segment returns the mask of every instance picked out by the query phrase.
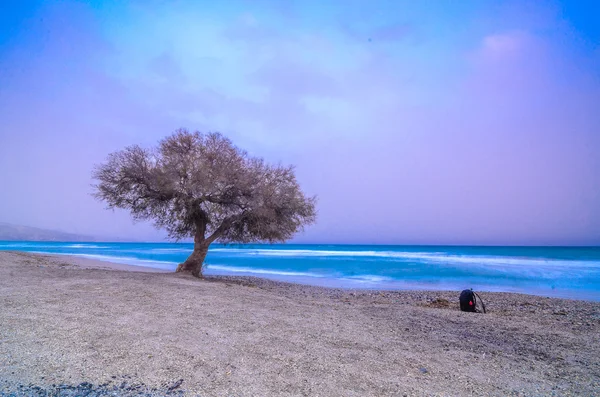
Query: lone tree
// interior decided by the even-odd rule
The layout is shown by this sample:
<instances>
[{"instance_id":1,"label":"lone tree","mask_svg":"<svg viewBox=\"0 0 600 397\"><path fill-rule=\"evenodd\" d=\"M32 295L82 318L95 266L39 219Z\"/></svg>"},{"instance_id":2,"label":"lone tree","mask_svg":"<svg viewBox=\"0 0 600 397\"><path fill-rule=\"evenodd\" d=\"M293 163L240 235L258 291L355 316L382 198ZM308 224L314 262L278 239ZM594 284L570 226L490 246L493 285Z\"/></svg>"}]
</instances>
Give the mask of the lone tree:
<instances>
[{"instance_id":1,"label":"lone tree","mask_svg":"<svg viewBox=\"0 0 600 397\"><path fill-rule=\"evenodd\" d=\"M270 165L261 158L252 157L237 147L228 139L219 133L193 133L180 129L170 136L162 140L156 148L148 149L135 145L110 154L106 162L96 166L92 176L99 182L94 186L94 197L108 203L108 208L128 209L135 220L153 220L156 227L166 229L170 238L177 240L188 237L194 238L194 252L177 268L177 272L189 273L197 277L202 277L204 259L211 243L217 240L223 243L282 242L290 238L305 225L313 223L316 217L315 204L317 198L305 196L298 185L292 166Z\"/></svg>"}]
</instances>

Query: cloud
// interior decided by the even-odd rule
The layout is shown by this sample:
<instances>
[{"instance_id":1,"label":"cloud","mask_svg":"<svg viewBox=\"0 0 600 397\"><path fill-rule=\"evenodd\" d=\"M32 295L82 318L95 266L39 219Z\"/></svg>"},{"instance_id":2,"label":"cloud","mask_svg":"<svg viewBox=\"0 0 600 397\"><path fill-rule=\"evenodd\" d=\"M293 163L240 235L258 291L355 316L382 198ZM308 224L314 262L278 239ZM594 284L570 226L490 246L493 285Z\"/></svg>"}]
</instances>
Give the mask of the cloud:
<instances>
[{"instance_id":1,"label":"cloud","mask_svg":"<svg viewBox=\"0 0 600 397\"><path fill-rule=\"evenodd\" d=\"M525 32L516 31L510 32L491 34L486 36L482 39L480 47L476 51L475 56L479 61L491 63L495 62L504 64L520 60L524 57L528 57L532 58L544 50L544 42ZM532 51L532 53L527 52Z\"/></svg>"},{"instance_id":2,"label":"cloud","mask_svg":"<svg viewBox=\"0 0 600 397\"><path fill-rule=\"evenodd\" d=\"M188 81L181 67L171 54L166 51L161 54L153 58L149 63L149 71L166 83L182 85L186 84Z\"/></svg>"},{"instance_id":3,"label":"cloud","mask_svg":"<svg viewBox=\"0 0 600 397\"><path fill-rule=\"evenodd\" d=\"M204 13L184 2L172 7L142 4L142 11L119 21L118 35L99 25L89 9L77 4L71 8L53 8L18 49L0 58L0 117L3 123L0 151L0 184L10 187L11 195L0 199L0 218L6 221L92 234L130 233L139 236L161 236L146 225L132 226L127 213L109 213L89 197L90 168L110 152L132 143L149 145L178 127L224 132L243 148L274 161L295 163L302 186L311 194L319 194L319 222L297 241L408 243L526 243L600 241L599 189L600 165L593 149L600 146L597 130L600 120L594 105L600 102L600 87L593 68L578 55L566 52L555 39L520 26L503 29L501 25L454 35L417 43L406 39L426 28L413 22L351 19L354 37L332 19L329 26L304 19L296 6L279 11L267 4ZM286 11L286 19L272 18Z\"/></svg>"},{"instance_id":4,"label":"cloud","mask_svg":"<svg viewBox=\"0 0 600 397\"><path fill-rule=\"evenodd\" d=\"M483 39L483 52L492 56L510 56L522 50L524 46L524 39L523 35L513 34L497 34L488 36Z\"/></svg>"},{"instance_id":5,"label":"cloud","mask_svg":"<svg viewBox=\"0 0 600 397\"><path fill-rule=\"evenodd\" d=\"M399 41L404 39L414 31L410 24L402 23L403 24L398 24L386 26L376 29L371 33L370 37L372 40L391 41Z\"/></svg>"}]
</instances>

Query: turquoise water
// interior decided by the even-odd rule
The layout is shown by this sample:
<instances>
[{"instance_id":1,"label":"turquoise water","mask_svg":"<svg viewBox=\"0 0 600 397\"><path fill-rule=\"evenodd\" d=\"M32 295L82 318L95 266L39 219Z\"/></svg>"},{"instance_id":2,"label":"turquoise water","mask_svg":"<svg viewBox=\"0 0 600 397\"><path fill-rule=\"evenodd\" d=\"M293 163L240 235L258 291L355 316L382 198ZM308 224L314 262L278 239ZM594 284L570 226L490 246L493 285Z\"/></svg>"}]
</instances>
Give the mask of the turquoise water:
<instances>
[{"instance_id":1,"label":"turquoise water","mask_svg":"<svg viewBox=\"0 0 600 397\"><path fill-rule=\"evenodd\" d=\"M303 245L282 244L278 245L211 246L207 259L207 274L223 274L250 275L316 285L355 288L461 290L468 287L483 291L521 292L540 295L595 300L600 301L600 248L520 247L449 247L417 246ZM0 242L0 250L14 250L54 254L68 254L126 264L173 270L192 252L192 244L176 243L76 243L42 242Z\"/></svg>"}]
</instances>

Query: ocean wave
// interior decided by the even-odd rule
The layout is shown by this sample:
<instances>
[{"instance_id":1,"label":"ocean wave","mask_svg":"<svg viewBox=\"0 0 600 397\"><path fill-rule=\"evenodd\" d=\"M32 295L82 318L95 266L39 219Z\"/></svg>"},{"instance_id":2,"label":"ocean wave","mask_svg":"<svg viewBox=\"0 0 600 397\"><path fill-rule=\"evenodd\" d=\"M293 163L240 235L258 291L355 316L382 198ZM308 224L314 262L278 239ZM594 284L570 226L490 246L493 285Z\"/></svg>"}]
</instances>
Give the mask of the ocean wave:
<instances>
[{"instance_id":1,"label":"ocean wave","mask_svg":"<svg viewBox=\"0 0 600 397\"><path fill-rule=\"evenodd\" d=\"M93 245L91 244L71 244L69 245L64 245L56 246L56 248L84 248L99 249L103 249L112 248L108 246Z\"/></svg>"},{"instance_id":2,"label":"ocean wave","mask_svg":"<svg viewBox=\"0 0 600 397\"><path fill-rule=\"evenodd\" d=\"M376 257L399 258L417 258L426 257L431 255L442 254L441 252L414 252L392 251L353 251L331 250L321 250L283 249L261 249L239 248L213 248L211 252L235 253L256 256L261 256L303 257Z\"/></svg>"},{"instance_id":3,"label":"ocean wave","mask_svg":"<svg viewBox=\"0 0 600 397\"><path fill-rule=\"evenodd\" d=\"M464 264L484 266L491 266L495 267L499 266L506 267L526 267L547 268L566 267L570 268L575 267L583 267L596 268L600 266L600 262L596 261L582 260L565 260L557 259L535 258L513 257L496 256L450 255L433 255L426 258L429 262L448 264Z\"/></svg>"},{"instance_id":4,"label":"ocean wave","mask_svg":"<svg viewBox=\"0 0 600 397\"><path fill-rule=\"evenodd\" d=\"M190 253L193 252L193 248L151 248L150 251L157 252L173 253L180 252Z\"/></svg>"},{"instance_id":5,"label":"ocean wave","mask_svg":"<svg viewBox=\"0 0 600 397\"><path fill-rule=\"evenodd\" d=\"M350 279L348 280L367 282L376 283L391 282L398 281L393 278L384 276L372 275L356 275L354 276L346 276L341 278L344 279Z\"/></svg>"},{"instance_id":6,"label":"ocean wave","mask_svg":"<svg viewBox=\"0 0 600 397\"><path fill-rule=\"evenodd\" d=\"M4 249L7 248L27 248L25 249L32 248L57 248L61 246L55 245L41 245L34 243L2 243L1 245L0 243L0 248Z\"/></svg>"},{"instance_id":7,"label":"ocean wave","mask_svg":"<svg viewBox=\"0 0 600 397\"><path fill-rule=\"evenodd\" d=\"M40 244L36 242L23 242L21 243L0 243L0 248L32 248L37 249L41 248L48 249L56 249L73 248L82 249L80 248L102 249L113 248L109 246L96 245L92 244L68 244L56 243L51 245L45 244Z\"/></svg>"},{"instance_id":8,"label":"ocean wave","mask_svg":"<svg viewBox=\"0 0 600 397\"><path fill-rule=\"evenodd\" d=\"M229 253L252 257L260 256L267 257L296 257L300 259L308 257L317 258L370 258L387 259L393 261L416 261L427 264L466 265L517 267L586 267L595 268L600 267L600 261L580 260L568 260L527 257L466 255L451 254L444 252L384 251L375 251L371 250L361 251L356 250L350 251L332 250L276 249L223 248L215 248L208 252L225 254Z\"/></svg>"},{"instance_id":9,"label":"ocean wave","mask_svg":"<svg viewBox=\"0 0 600 397\"><path fill-rule=\"evenodd\" d=\"M153 267L162 268L170 268L178 264L177 262L166 261L152 260L141 259L132 257L127 257L106 255L86 254L68 254L69 256L73 256L86 258L115 263L124 264L135 266Z\"/></svg>"},{"instance_id":10,"label":"ocean wave","mask_svg":"<svg viewBox=\"0 0 600 397\"><path fill-rule=\"evenodd\" d=\"M262 269L256 268L242 267L238 267L222 265L212 265L208 264L210 265L206 265L207 270L213 270L229 272L238 273L258 274L265 275L290 276L305 277L322 278L327 276L314 273L302 272L286 271Z\"/></svg>"},{"instance_id":11,"label":"ocean wave","mask_svg":"<svg viewBox=\"0 0 600 397\"><path fill-rule=\"evenodd\" d=\"M209 272L215 271L215 274L224 273L238 273L262 276L272 276L285 278L289 277L296 278L303 278L325 280L329 281L318 281L316 285L358 287L373 284L369 287L398 284L403 282L390 277L374 275L361 275L347 276L331 274L320 274L308 272L284 271L243 267L237 267L222 265L206 265Z\"/></svg>"}]
</instances>

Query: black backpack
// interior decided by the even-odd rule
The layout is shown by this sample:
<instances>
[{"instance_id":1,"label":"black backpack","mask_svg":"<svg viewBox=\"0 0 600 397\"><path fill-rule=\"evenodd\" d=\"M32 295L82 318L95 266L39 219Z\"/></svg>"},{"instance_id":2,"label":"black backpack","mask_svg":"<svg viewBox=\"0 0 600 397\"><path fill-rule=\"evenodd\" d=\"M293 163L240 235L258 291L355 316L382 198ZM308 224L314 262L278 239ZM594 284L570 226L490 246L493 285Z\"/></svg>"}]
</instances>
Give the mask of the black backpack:
<instances>
[{"instance_id":1,"label":"black backpack","mask_svg":"<svg viewBox=\"0 0 600 397\"><path fill-rule=\"evenodd\" d=\"M460 306L460 310L466 312L480 312L477 308L477 297L480 300L483 313L487 313L486 312L485 306L482 299L471 289L466 289L461 292L459 299Z\"/></svg>"}]
</instances>

